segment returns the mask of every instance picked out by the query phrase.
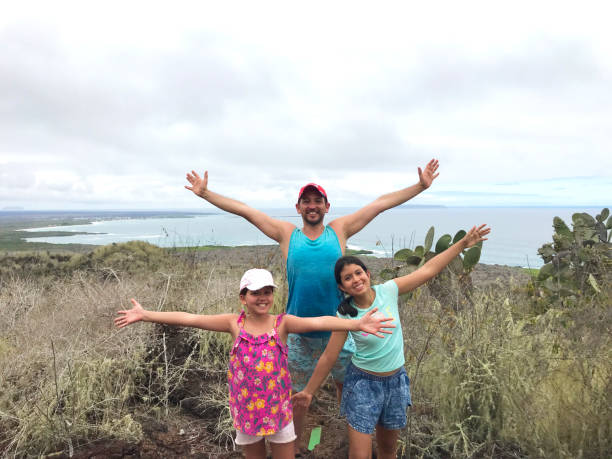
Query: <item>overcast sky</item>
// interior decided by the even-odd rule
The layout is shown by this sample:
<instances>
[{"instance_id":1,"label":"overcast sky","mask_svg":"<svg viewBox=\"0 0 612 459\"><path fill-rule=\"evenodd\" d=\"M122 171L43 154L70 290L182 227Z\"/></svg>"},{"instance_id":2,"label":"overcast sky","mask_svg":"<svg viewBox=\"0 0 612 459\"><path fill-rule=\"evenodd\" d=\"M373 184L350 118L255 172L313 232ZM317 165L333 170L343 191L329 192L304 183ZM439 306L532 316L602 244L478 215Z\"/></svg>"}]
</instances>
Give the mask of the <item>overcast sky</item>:
<instances>
[{"instance_id":1,"label":"overcast sky","mask_svg":"<svg viewBox=\"0 0 612 459\"><path fill-rule=\"evenodd\" d=\"M333 206L362 205L381 194L416 183L417 169L433 157L440 160L440 178L412 203L455 206L542 205L602 206L612 204L612 14L606 2L319 2L210 2L211 7L198 2L55 2L11 2L17 6L0 6L0 209L15 206L31 209L206 209L199 200L183 187L187 170L210 171L209 188L257 207L287 207L294 204L299 186L314 180L326 188Z\"/></svg>"}]
</instances>

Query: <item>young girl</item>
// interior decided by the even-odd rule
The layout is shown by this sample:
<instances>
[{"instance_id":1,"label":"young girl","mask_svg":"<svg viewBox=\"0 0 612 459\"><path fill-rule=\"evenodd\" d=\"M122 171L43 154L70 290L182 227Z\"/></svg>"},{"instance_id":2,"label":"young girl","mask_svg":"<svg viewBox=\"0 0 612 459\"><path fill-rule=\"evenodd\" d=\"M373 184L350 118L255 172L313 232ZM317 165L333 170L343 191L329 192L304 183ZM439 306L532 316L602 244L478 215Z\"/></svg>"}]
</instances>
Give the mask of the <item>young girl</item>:
<instances>
[{"instance_id":1,"label":"young girl","mask_svg":"<svg viewBox=\"0 0 612 459\"><path fill-rule=\"evenodd\" d=\"M268 313L273 304L275 286L271 273L262 269L250 269L241 278L239 298L245 310L240 314L199 315L182 312L163 312L147 311L133 298L133 309L119 311L114 323L120 328L139 321L152 322L200 328L207 330L231 333L234 339L228 374L230 410L237 430L236 443L242 445L247 458L266 458L264 438L269 440L274 458L294 458L294 443L295 436L292 416L291 393L291 382L287 367L287 352L286 341L289 333L302 333L318 330L336 331L341 330L361 331L382 338L382 333L392 333L386 329L396 327L388 322L393 318L374 317L375 309L357 321L328 316L304 318L283 314L275 316Z\"/></svg>"},{"instance_id":2,"label":"young girl","mask_svg":"<svg viewBox=\"0 0 612 459\"><path fill-rule=\"evenodd\" d=\"M400 429L406 426L406 408L411 404L408 377L405 370L402 328L398 326L387 339L378 341L360 332L351 331L357 349L345 375L340 411L346 417L349 427L349 458L370 458L372 451L371 433L376 430L378 458L395 458ZM463 250L485 240L490 229L483 225L473 228L459 241L427 262L420 268L409 274L375 286L370 285L370 273L359 258L348 256L341 257L335 264L335 279L340 289L349 295L338 307L338 316L343 317L353 317L356 321L380 308L380 313L391 317L399 324L398 295L414 290L435 276ZM347 331L333 332L328 344L304 390L293 396L294 407L309 407L313 395L323 382L334 363L348 335Z\"/></svg>"}]
</instances>

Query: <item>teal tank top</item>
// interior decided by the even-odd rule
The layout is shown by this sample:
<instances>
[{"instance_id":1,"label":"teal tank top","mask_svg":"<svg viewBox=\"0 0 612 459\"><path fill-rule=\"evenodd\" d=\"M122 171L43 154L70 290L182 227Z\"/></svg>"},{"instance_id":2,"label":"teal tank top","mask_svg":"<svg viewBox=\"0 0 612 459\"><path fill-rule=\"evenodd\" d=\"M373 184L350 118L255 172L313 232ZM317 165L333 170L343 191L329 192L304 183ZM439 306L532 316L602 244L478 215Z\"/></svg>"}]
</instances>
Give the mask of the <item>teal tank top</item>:
<instances>
[{"instance_id":1,"label":"teal tank top","mask_svg":"<svg viewBox=\"0 0 612 459\"><path fill-rule=\"evenodd\" d=\"M342 254L338 238L334 230L326 225L323 233L315 240L308 239L299 228L294 229L290 239L287 260L287 270L289 294L286 313L301 317L336 316L337 307L343 297L335 282L334 273L334 267L337 260ZM302 334L307 337L328 337L331 333L318 331Z\"/></svg>"},{"instance_id":2,"label":"teal tank top","mask_svg":"<svg viewBox=\"0 0 612 459\"><path fill-rule=\"evenodd\" d=\"M372 286L376 293L375 299L372 305L367 309L356 308L358 312L356 317L338 314L338 317L357 320L361 319L367 312L374 308L378 308L378 312L387 317L394 317L392 322L397 327L390 330L392 334L386 334L381 338L359 331L350 331L348 335L353 337L356 349L351 362L356 366L367 371L380 372L392 371L403 366L405 362L402 330L398 308L398 287L394 280L390 280L382 284ZM356 307L353 301L352 305Z\"/></svg>"}]
</instances>

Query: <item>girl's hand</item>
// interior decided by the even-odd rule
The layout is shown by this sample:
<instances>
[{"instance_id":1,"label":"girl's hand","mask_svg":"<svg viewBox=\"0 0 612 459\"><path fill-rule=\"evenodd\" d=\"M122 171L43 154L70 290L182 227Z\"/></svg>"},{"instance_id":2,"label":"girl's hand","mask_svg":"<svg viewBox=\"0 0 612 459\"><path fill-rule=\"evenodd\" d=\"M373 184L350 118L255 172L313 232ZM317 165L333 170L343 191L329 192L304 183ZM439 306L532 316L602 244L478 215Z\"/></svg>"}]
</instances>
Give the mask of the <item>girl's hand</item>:
<instances>
[{"instance_id":1,"label":"girl's hand","mask_svg":"<svg viewBox=\"0 0 612 459\"><path fill-rule=\"evenodd\" d=\"M302 391L292 395L291 399L294 409L303 410L307 410L312 402L313 395L308 393L304 391Z\"/></svg>"},{"instance_id":2,"label":"girl's hand","mask_svg":"<svg viewBox=\"0 0 612 459\"><path fill-rule=\"evenodd\" d=\"M133 308L129 310L122 310L118 311L119 317L115 318L114 321L115 325L119 328L122 328L133 323L143 320L145 311L142 307L136 300L132 298L131 301L133 305Z\"/></svg>"},{"instance_id":3,"label":"girl's hand","mask_svg":"<svg viewBox=\"0 0 612 459\"><path fill-rule=\"evenodd\" d=\"M385 329L396 328L396 325L387 322L394 320L393 317L384 317L381 313L376 314L379 308L373 308L360 319L359 320L359 329L365 332L376 336L380 338L384 337L382 333L390 334L394 331Z\"/></svg>"},{"instance_id":4,"label":"girl's hand","mask_svg":"<svg viewBox=\"0 0 612 459\"><path fill-rule=\"evenodd\" d=\"M485 228L487 224L483 224L477 227L475 226L464 236L463 240L467 249L473 246L482 241L487 240L484 236L488 235L492 229L488 228Z\"/></svg>"}]
</instances>

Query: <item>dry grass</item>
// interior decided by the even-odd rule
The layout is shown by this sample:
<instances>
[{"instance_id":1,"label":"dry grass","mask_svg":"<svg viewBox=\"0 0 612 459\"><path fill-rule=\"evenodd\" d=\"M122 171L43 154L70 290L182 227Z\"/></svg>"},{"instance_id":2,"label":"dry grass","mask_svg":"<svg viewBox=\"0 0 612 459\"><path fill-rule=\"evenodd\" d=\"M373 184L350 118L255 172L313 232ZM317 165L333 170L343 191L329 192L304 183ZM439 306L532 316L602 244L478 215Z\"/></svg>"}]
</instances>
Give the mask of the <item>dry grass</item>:
<instances>
[{"instance_id":1,"label":"dry grass","mask_svg":"<svg viewBox=\"0 0 612 459\"><path fill-rule=\"evenodd\" d=\"M243 270L220 262L214 258L211 262L192 260L189 254L178 257L164 252L166 259L162 264L157 253L150 259L129 246L124 257L119 250L109 250L111 257L90 257L86 269L56 269L54 264L47 272L42 265L36 275L3 275L0 280L0 450L7 456L40 455L63 450L69 453L79 446L98 439L113 438L136 442L143 436L138 416L166 417L186 392L185 382L204 377L207 383L198 403L210 411L211 407L225 414L211 421L219 439L231 438L232 426L227 409L226 364L230 343L229 335L140 324L121 331L115 330L112 320L118 310L129 306L129 298L136 297L145 307L161 310L180 310L209 314L239 310L237 285ZM283 294L281 290L275 308L280 311ZM138 263L140 270L128 269L131 262ZM280 266L264 266L278 273ZM246 266L259 260L242 260Z\"/></svg>"},{"instance_id":2,"label":"dry grass","mask_svg":"<svg viewBox=\"0 0 612 459\"><path fill-rule=\"evenodd\" d=\"M532 315L529 310L530 303L519 288L492 288L476 292L473 306L454 314L422 295L408 301L404 319L410 373L415 404L410 415L410 422L402 437L404 456L409 457L553 457L584 458L607 457L612 448L612 406L609 401L612 388L612 349L609 328L612 318L606 297L602 297L599 306L589 302L574 310L549 309L545 314Z\"/></svg>"},{"instance_id":3,"label":"dry grass","mask_svg":"<svg viewBox=\"0 0 612 459\"><path fill-rule=\"evenodd\" d=\"M211 437L220 451L234 449L232 425L227 405L226 372L230 335L142 324L118 332L111 323L116 311L128 305L129 298L136 297L145 307L162 310L181 310L209 314L239 310L236 286L244 270L256 266L271 269L282 286L277 293L275 311L281 311L287 298L277 249L240 249L171 254L146 247L115 249L84 259L67 269L53 265L54 272L30 270L17 275L5 272L0 278L0 449L5 457L37 456L62 451L67 453L98 439L120 439L136 444L143 436L142 418L156 418L170 424L179 407L206 420ZM402 432L401 453L407 457L605 457L611 449L611 367L609 284L599 302L579 305L573 310L552 310L535 316L521 286L496 285L476 293L474 306L455 313L443 308L422 289L402 300L407 362L412 384L413 406L408 427Z\"/></svg>"}]
</instances>

